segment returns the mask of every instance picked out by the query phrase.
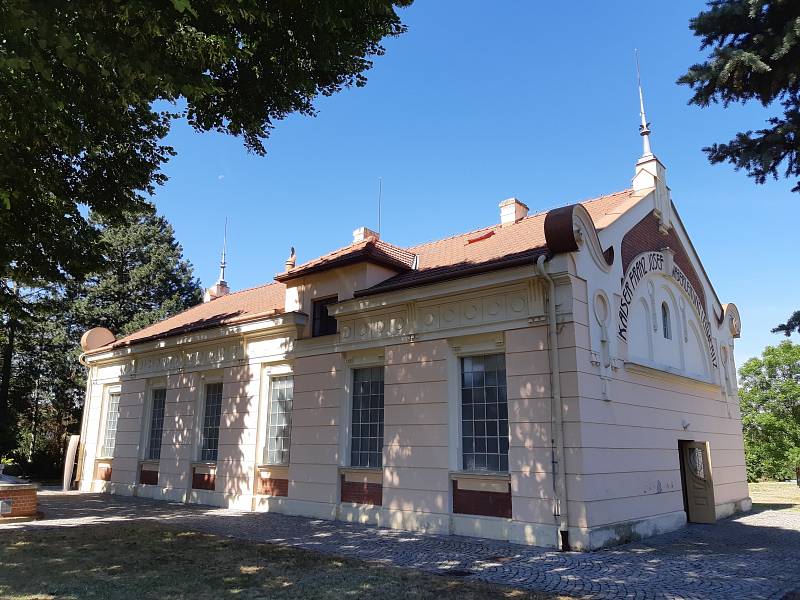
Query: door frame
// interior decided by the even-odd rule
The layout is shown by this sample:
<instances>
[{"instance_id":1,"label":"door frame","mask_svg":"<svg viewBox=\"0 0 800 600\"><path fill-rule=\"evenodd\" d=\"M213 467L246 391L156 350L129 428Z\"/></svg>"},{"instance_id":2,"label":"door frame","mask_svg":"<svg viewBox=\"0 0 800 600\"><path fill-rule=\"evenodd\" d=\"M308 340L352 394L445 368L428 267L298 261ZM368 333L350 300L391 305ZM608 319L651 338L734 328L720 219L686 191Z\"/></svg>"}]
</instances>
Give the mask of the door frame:
<instances>
[{"instance_id":1,"label":"door frame","mask_svg":"<svg viewBox=\"0 0 800 600\"><path fill-rule=\"evenodd\" d=\"M694 523L711 523L716 521L716 514L714 486L710 452L710 447L707 441L701 440L685 440L678 440L679 462L684 506L687 522ZM704 469L706 473L705 481L709 487L707 488L709 499L711 504L710 508L712 515L711 520L702 518L697 519L698 515L695 510L695 519L691 519L690 492L689 487L691 484L690 480L689 467L686 462L688 454L687 447L692 445L702 445Z\"/></svg>"}]
</instances>

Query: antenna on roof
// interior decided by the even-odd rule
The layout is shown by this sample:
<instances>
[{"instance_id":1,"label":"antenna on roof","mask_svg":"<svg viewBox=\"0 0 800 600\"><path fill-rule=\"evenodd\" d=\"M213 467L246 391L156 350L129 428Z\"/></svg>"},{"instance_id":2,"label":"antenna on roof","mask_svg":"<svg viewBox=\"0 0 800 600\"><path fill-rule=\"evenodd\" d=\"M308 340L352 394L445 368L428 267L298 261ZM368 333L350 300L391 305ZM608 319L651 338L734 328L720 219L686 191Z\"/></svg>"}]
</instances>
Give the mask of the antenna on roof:
<instances>
[{"instance_id":1,"label":"antenna on roof","mask_svg":"<svg viewBox=\"0 0 800 600\"><path fill-rule=\"evenodd\" d=\"M635 49L635 55L637 78L637 82L640 106L640 111L641 123L639 128L640 134L643 139L643 156L647 156L652 155L650 140L650 135L651 131L649 127L650 123L647 121L645 112L639 62L639 53L638 49Z\"/></svg>"},{"instance_id":2,"label":"antenna on roof","mask_svg":"<svg viewBox=\"0 0 800 600\"><path fill-rule=\"evenodd\" d=\"M381 211L382 189L382 177L379 177L378 180L379 184L378 203L378 221L377 232L380 237L381 229Z\"/></svg>"},{"instance_id":3,"label":"antenna on roof","mask_svg":"<svg viewBox=\"0 0 800 600\"><path fill-rule=\"evenodd\" d=\"M223 285L226 284L225 278L226 258L227 236L227 224L228 220L226 216L224 226L223 248L221 256L220 267L220 272L219 279L218 283Z\"/></svg>"}]
</instances>

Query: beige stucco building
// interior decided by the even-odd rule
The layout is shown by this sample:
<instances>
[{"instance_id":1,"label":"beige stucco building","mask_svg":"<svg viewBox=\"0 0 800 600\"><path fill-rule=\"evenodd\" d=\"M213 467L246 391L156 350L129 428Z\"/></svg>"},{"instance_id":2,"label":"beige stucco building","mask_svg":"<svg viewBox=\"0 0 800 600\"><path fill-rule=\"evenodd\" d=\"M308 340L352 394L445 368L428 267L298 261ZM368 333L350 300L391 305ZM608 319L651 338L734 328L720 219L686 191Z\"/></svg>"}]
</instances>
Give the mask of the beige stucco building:
<instances>
[{"instance_id":1,"label":"beige stucco building","mask_svg":"<svg viewBox=\"0 0 800 600\"><path fill-rule=\"evenodd\" d=\"M736 306L719 301L671 200L663 166L646 146L629 190L532 215L518 199L501 202L498 222L476 231L409 248L396 247L365 228L355 230L352 244L299 266L292 255L274 283L230 294L222 275L203 304L118 341L105 330L88 331L83 342L89 374L79 456L79 489L378 524L387 527L504 539L543 546L589 549L678 528L688 520L709 521L749 508L733 352L740 325Z\"/></svg>"}]
</instances>

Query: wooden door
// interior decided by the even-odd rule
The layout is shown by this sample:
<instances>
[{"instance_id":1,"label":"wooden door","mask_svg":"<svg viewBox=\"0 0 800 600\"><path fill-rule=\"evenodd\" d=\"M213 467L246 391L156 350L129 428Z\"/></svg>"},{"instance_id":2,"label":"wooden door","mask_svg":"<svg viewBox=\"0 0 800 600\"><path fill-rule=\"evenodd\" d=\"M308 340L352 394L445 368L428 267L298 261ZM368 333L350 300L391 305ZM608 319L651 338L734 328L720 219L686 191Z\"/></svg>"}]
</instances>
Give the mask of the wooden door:
<instances>
[{"instance_id":1,"label":"wooden door","mask_svg":"<svg viewBox=\"0 0 800 600\"><path fill-rule=\"evenodd\" d=\"M716 521L713 481L708 446L706 442L687 441L681 443L681 453L683 480L686 497L687 518L690 522L701 523L712 523Z\"/></svg>"}]
</instances>

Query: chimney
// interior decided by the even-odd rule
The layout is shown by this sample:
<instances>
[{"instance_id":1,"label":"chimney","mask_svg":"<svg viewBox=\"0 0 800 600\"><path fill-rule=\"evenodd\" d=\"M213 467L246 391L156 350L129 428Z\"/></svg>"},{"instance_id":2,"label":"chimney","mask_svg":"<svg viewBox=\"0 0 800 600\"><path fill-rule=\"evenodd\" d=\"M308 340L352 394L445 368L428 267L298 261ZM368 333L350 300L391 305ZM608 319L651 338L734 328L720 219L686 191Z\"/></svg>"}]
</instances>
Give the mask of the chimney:
<instances>
[{"instance_id":1,"label":"chimney","mask_svg":"<svg viewBox=\"0 0 800 600\"><path fill-rule=\"evenodd\" d=\"M511 225L526 217L528 213L528 206L526 205L516 198L511 197L499 203L500 213L500 221L502 226Z\"/></svg>"},{"instance_id":2,"label":"chimney","mask_svg":"<svg viewBox=\"0 0 800 600\"><path fill-rule=\"evenodd\" d=\"M225 281L218 281L217 283L210 287L205 290L203 301L208 302L220 297L224 296L230 293L230 289Z\"/></svg>"},{"instance_id":3,"label":"chimney","mask_svg":"<svg viewBox=\"0 0 800 600\"><path fill-rule=\"evenodd\" d=\"M372 237L376 239L380 237L378 233L366 227L360 227L353 231L353 244L359 243L364 241L368 238Z\"/></svg>"}]
</instances>

